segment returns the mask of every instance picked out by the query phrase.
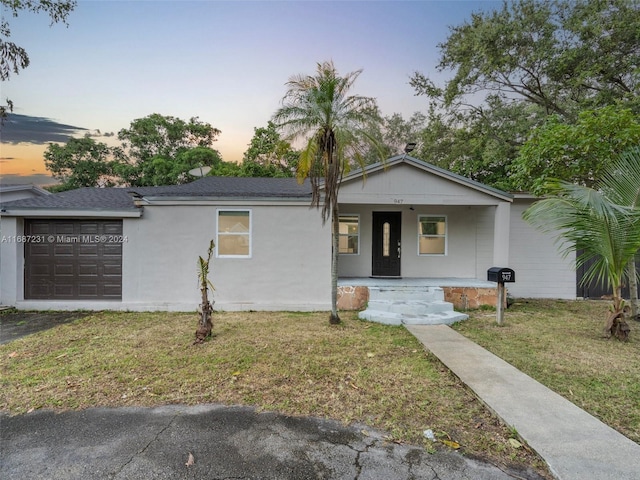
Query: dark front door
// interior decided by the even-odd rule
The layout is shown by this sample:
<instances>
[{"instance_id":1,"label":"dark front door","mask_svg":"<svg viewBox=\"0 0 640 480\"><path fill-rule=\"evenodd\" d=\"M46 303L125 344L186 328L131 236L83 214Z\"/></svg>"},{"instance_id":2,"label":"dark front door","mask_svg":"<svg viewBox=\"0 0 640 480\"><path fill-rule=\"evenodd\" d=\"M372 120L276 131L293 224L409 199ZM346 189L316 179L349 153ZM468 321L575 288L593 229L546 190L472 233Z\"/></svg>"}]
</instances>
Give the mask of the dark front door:
<instances>
[{"instance_id":1,"label":"dark front door","mask_svg":"<svg viewBox=\"0 0 640 480\"><path fill-rule=\"evenodd\" d=\"M400 277L401 237L401 212L373 212L372 247L372 276L396 277Z\"/></svg>"}]
</instances>

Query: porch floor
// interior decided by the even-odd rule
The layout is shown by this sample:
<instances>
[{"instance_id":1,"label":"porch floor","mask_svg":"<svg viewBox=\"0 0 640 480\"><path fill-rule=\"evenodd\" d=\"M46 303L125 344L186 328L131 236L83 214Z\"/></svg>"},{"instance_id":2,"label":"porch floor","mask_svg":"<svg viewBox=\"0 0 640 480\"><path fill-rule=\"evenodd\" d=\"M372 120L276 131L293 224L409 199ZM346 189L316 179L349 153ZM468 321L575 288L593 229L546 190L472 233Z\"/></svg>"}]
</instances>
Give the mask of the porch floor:
<instances>
[{"instance_id":1,"label":"porch floor","mask_svg":"<svg viewBox=\"0 0 640 480\"><path fill-rule=\"evenodd\" d=\"M442 278L391 278L369 277L340 277L338 280L338 286L357 286L376 287L399 286L432 287L448 287L471 288L496 288L496 283L477 279L448 277Z\"/></svg>"}]
</instances>

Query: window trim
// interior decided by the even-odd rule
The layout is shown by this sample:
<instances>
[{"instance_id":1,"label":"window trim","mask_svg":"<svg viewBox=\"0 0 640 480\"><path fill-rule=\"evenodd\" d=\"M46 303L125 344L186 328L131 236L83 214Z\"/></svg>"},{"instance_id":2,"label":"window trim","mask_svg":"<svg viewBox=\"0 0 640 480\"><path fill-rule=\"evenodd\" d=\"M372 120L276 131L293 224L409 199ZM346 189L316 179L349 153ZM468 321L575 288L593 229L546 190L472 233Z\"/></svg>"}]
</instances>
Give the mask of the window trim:
<instances>
[{"instance_id":1,"label":"window trim","mask_svg":"<svg viewBox=\"0 0 640 480\"><path fill-rule=\"evenodd\" d=\"M216 249L215 247L216 258L252 258L253 241L252 214L252 209L248 208L217 208L216 211ZM227 235L248 236L249 242L249 251L247 255L239 255L221 254L218 247L220 244L220 238L219 221L221 212L247 212L249 215L249 231L246 233L221 232L223 236Z\"/></svg>"},{"instance_id":2,"label":"window trim","mask_svg":"<svg viewBox=\"0 0 640 480\"><path fill-rule=\"evenodd\" d=\"M419 214L417 221L417 254L422 257L447 256L448 254L448 228L449 224L447 215L439 214ZM421 235L421 223L422 219L427 218L435 218L433 217L444 218L445 226L445 230L444 234L438 235ZM422 237L429 238L444 238L444 253L420 253L420 240Z\"/></svg>"},{"instance_id":3,"label":"window trim","mask_svg":"<svg viewBox=\"0 0 640 480\"><path fill-rule=\"evenodd\" d=\"M361 221L360 214L340 213L339 216L339 224L342 217L353 217L357 218L358 231L357 236L357 253L343 253L339 251L339 255L352 256L356 256L360 255L361 247ZM355 236L352 234L339 234L339 238L344 237ZM338 240L338 245L340 242Z\"/></svg>"}]
</instances>

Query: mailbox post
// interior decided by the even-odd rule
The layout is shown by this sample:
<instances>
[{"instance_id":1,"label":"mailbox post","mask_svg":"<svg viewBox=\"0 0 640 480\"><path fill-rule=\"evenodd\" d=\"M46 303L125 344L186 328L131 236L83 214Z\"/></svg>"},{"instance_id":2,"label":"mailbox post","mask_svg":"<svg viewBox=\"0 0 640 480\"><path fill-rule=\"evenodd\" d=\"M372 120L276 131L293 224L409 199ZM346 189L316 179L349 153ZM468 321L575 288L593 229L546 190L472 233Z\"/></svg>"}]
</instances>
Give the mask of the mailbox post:
<instances>
[{"instance_id":1,"label":"mailbox post","mask_svg":"<svg viewBox=\"0 0 640 480\"><path fill-rule=\"evenodd\" d=\"M487 276L488 281L497 282L497 293L496 318L498 325L502 325L504 318L505 290L505 283L510 283L515 282L515 273L512 269L499 267L492 267L488 269Z\"/></svg>"}]
</instances>

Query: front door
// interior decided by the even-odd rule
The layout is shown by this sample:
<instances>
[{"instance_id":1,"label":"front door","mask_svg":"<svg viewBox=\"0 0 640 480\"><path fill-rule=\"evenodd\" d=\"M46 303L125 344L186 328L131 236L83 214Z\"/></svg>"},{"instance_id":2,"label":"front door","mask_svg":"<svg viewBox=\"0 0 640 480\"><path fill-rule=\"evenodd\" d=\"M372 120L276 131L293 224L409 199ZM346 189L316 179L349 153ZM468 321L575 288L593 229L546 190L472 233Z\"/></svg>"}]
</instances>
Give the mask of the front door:
<instances>
[{"instance_id":1,"label":"front door","mask_svg":"<svg viewBox=\"0 0 640 480\"><path fill-rule=\"evenodd\" d=\"M372 245L372 276L391 277L400 277L401 240L401 212L373 212Z\"/></svg>"}]
</instances>

